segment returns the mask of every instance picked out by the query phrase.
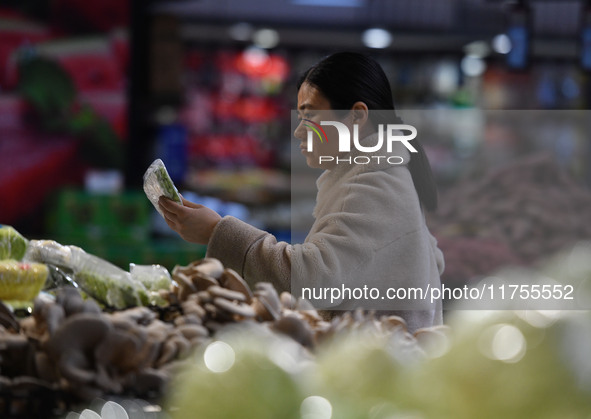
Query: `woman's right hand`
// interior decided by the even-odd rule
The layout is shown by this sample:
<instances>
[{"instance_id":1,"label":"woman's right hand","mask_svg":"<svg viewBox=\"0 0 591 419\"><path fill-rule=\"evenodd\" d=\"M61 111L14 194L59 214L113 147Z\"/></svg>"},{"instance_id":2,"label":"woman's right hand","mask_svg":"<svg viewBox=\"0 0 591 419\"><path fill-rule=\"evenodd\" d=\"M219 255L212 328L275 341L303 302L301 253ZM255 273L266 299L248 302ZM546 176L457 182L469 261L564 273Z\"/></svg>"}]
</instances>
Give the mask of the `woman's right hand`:
<instances>
[{"instance_id":1,"label":"woman's right hand","mask_svg":"<svg viewBox=\"0 0 591 419\"><path fill-rule=\"evenodd\" d=\"M208 244L214 228L221 219L220 215L214 211L202 205L193 203L182 198L183 206L167 198L162 196L159 200L158 204L163 213L165 219L170 228L177 232L183 239L189 242L200 244Z\"/></svg>"}]
</instances>

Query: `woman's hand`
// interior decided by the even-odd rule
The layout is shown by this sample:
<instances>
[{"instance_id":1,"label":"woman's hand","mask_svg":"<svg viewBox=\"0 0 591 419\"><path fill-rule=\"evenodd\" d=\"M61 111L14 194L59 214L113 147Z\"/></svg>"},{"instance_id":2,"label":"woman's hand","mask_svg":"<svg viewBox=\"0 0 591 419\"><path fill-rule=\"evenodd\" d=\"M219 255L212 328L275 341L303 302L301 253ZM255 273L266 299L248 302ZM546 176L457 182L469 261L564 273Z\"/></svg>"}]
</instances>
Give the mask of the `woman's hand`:
<instances>
[{"instance_id":1,"label":"woman's hand","mask_svg":"<svg viewBox=\"0 0 591 419\"><path fill-rule=\"evenodd\" d=\"M164 197L160 197L158 202L167 224L185 240L189 242L200 244L207 244L216 225L221 220L221 216L214 211L202 205L193 203L182 198L183 204L182 206L169 199Z\"/></svg>"}]
</instances>

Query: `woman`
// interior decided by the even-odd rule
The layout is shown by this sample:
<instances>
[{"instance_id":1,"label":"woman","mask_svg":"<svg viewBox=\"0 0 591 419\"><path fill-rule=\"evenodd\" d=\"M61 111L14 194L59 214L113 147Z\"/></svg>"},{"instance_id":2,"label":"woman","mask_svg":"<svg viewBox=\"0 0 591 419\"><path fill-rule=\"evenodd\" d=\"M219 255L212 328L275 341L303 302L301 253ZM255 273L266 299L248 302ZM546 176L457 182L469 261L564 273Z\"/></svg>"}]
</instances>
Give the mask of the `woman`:
<instances>
[{"instance_id":1,"label":"woman","mask_svg":"<svg viewBox=\"0 0 591 419\"><path fill-rule=\"evenodd\" d=\"M370 146L377 144L379 124L400 123L395 115L392 94L387 77L378 63L365 55L354 53L336 53L326 58L305 72L298 85L298 113L301 121L294 133L309 166L326 169L317 180L318 190L313 225L303 244L292 245L276 241L274 236L229 216L222 218L209 208L183 200L184 207L162 197L159 202L168 225L188 241L208 245L207 256L220 259L224 265L237 271L251 284L258 281L270 281L280 290L308 290L302 296L317 298L323 307L336 310L361 308L402 315L410 330L442 323L441 300L429 300L428 289L440 288L440 275L443 270L443 257L426 225L422 209L435 210L437 203L436 190L428 161L417 139L411 140L416 152L410 153L402 142L394 142L391 150L385 153L385 147L378 152L385 157L397 157L393 160L370 158L367 164L346 164L360 154L356 147L350 147L351 151L339 151L336 128L324 125L327 140L314 143L309 151L308 128L323 121L340 121L353 133L357 124L359 145ZM420 288L425 295L409 296L409 288ZM368 290L378 290L368 295Z\"/></svg>"}]
</instances>

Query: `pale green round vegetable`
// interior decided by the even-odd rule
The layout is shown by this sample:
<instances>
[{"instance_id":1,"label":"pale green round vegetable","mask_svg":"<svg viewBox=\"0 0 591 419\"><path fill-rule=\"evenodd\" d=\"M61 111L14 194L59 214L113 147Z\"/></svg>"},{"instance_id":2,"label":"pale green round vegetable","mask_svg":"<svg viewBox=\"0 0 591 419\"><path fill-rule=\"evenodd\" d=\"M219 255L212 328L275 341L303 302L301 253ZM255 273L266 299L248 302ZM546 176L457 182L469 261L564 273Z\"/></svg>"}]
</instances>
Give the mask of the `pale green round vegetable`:
<instances>
[{"instance_id":1,"label":"pale green round vegetable","mask_svg":"<svg viewBox=\"0 0 591 419\"><path fill-rule=\"evenodd\" d=\"M32 301L39 293L46 281L49 273L47 265L38 263L24 263L14 260L4 260L0 262L0 300L7 301L13 300L22 301Z\"/></svg>"}]
</instances>

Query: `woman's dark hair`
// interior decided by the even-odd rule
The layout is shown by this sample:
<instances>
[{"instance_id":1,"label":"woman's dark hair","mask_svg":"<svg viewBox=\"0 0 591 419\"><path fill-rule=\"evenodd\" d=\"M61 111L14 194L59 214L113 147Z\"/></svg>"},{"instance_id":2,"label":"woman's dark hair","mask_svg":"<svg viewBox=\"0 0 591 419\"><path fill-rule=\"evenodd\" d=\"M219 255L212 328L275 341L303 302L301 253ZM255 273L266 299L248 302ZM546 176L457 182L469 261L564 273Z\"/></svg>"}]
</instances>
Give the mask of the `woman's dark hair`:
<instances>
[{"instance_id":1,"label":"woman's dark hair","mask_svg":"<svg viewBox=\"0 0 591 419\"><path fill-rule=\"evenodd\" d=\"M333 110L349 110L358 101L364 102L374 115L372 119L374 123L401 123L401 119L396 116L391 88L388 79L381 66L372 58L363 54L350 52L339 52L325 58L307 70L298 81L298 91L304 82L308 83L320 91L327 98ZM437 190L429 162L423 148L416 137L412 142L418 153L412 155L409 165L409 169L420 201L427 210L432 211L437 208ZM376 122L375 111L388 111L378 113Z\"/></svg>"}]
</instances>

